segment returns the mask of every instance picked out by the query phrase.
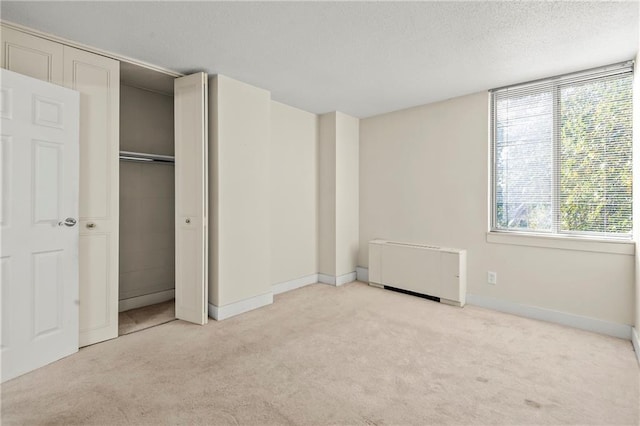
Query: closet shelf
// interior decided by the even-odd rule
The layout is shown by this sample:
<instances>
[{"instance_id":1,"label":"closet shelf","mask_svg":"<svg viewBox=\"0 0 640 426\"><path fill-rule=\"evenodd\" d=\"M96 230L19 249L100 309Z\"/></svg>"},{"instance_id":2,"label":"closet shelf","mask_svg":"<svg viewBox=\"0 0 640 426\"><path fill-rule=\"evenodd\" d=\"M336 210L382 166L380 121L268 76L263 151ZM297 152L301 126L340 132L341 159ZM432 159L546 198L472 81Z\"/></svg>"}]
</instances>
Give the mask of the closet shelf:
<instances>
[{"instance_id":1,"label":"closet shelf","mask_svg":"<svg viewBox=\"0 0 640 426\"><path fill-rule=\"evenodd\" d=\"M120 151L119 156L120 160L124 161L139 162L151 162L171 164L175 164L175 157L173 156L154 154L126 151Z\"/></svg>"}]
</instances>

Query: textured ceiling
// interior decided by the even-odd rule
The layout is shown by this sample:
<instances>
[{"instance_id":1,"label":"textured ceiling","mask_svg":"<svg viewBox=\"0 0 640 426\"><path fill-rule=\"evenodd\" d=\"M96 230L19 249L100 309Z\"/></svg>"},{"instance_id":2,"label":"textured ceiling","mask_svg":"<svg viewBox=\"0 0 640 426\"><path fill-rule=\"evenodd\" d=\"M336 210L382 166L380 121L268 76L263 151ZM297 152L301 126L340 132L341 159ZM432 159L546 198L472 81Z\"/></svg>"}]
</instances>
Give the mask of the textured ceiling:
<instances>
[{"instance_id":1,"label":"textured ceiling","mask_svg":"<svg viewBox=\"0 0 640 426\"><path fill-rule=\"evenodd\" d=\"M201 70L214 74L220 73L271 91L273 99L316 113L338 110L361 118L505 85L631 59L637 54L639 35L639 2L282 2L278 3L176 2L10 2L2 0L0 8L2 19L184 73Z\"/></svg>"}]
</instances>

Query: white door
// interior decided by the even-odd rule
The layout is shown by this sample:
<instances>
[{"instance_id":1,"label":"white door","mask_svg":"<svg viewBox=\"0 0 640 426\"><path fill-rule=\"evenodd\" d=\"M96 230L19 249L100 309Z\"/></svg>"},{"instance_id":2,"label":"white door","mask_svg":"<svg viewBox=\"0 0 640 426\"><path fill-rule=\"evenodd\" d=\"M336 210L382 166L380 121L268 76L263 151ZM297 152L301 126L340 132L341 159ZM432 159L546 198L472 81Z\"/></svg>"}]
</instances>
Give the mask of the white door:
<instances>
[{"instance_id":1,"label":"white door","mask_svg":"<svg viewBox=\"0 0 640 426\"><path fill-rule=\"evenodd\" d=\"M79 94L74 91L2 69L0 73L2 126L1 131L1 249L1 301L0 305L1 333L1 378L3 382L78 351L79 325L78 255L79 133Z\"/></svg>"},{"instance_id":2,"label":"white door","mask_svg":"<svg viewBox=\"0 0 640 426\"><path fill-rule=\"evenodd\" d=\"M199 324L206 324L208 320L207 310L208 294L207 261L208 263L207 246L208 175L207 134L207 73L197 73L188 76L177 78L174 85L175 141L175 195L176 243L175 294L176 318Z\"/></svg>"}]
</instances>

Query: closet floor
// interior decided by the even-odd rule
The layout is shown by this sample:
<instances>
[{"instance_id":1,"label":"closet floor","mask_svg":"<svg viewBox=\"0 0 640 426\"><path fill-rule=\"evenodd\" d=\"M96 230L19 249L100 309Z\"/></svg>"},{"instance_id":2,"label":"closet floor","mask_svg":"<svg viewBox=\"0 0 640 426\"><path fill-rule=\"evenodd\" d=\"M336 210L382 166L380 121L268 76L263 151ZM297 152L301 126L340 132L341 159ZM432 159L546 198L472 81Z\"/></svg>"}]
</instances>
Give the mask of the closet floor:
<instances>
[{"instance_id":1,"label":"closet floor","mask_svg":"<svg viewBox=\"0 0 640 426\"><path fill-rule=\"evenodd\" d=\"M172 300L119 313L119 335L124 335L139 331L162 324L175 320L175 300Z\"/></svg>"}]
</instances>

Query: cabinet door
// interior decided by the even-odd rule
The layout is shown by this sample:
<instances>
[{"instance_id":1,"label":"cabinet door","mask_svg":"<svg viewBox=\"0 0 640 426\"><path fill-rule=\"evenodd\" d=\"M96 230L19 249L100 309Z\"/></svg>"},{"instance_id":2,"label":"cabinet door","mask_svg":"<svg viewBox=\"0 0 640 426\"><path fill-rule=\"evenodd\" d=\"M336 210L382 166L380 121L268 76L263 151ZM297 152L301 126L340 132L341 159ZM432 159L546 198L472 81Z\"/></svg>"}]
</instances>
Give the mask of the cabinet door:
<instances>
[{"instance_id":1,"label":"cabinet door","mask_svg":"<svg viewBox=\"0 0 640 426\"><path fill-rule=\"evenodd\" d=\"M208 160L207 147L207 74L202 72L175 79L174 87L175 143L175 172L176 268L175 293L176 317L180 319L198 324L205 324L208 320L207 310L208 294L207 264L208 260L207 247L208 174L207 169Z\"/></svg>"},{"instance_id":2,"label":"cabinet door","mask_svg":"<svg viewBox=\"0 0 640 426\"><path fill-rule=\"evenodd\" d=\"M118 218L119 200L119 62L115 60L64 45L64 85L80 92L80 168L79 213L80 236L79 251L80 335L80 347L117 337L118 333L118 252L119 222Z\"/></svg>"},{"instance_id":3,"label":"cabinet door","mask_svg":"<svg viewBox=\"0 0 640 426\"><path fill-rule=\"evenodd\" d=\"M7 27L3 25L1 28L1 67L21 74L41 80L61 85L63 81L63 48L62 44L57 43L21 32Z\"/></svg>"},{"instance_id":4,"label":"cabinet door","mask_svg":"<svg viewBox=\"0 0 640 426\"><path fill-rule=\"evenodd\" d=\"M441 256L440 265L441 263L439 297L454 302L461 302L460 293L460 258L459 253L441 252Z\"/></svg>"}]
</instances>

